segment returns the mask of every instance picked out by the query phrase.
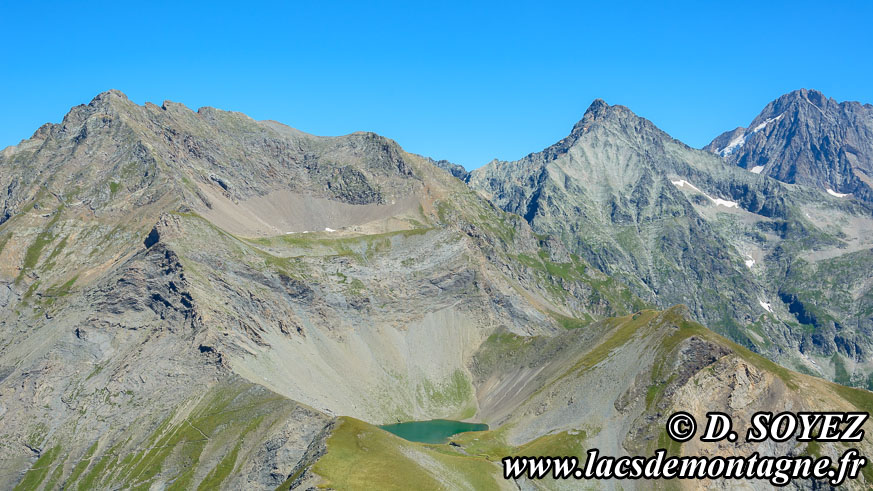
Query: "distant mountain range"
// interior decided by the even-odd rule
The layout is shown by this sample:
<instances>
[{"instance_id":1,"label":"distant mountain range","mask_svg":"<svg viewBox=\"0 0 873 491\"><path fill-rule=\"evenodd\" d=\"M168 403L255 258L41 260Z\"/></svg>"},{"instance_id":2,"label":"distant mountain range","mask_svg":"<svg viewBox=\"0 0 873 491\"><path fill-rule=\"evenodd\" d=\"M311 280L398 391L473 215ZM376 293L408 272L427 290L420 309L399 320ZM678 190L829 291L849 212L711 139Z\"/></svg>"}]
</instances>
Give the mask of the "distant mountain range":
<instances>
[{"instance_id":1,"label":"distant mountain range","mask_svg":"<svg viewBox=\"0 0 873 491\"><path fill-rule=\"evenodd\" d=\"M136 105L119 91L108 91L0 154L0 488L45 489L171 488L288 489L574 489L580 482L550 480L502 480L501 457L576 455L597 447L603 455L651 454L660 447L676 455L748 454L838 456L844 449L840 443L770 442L766 449L751 443L674 442L663 430L669 414L683 409L702 421L708 411L722 411L744 423L756 411L869 411L873 402L873 271L873 203L870 199L870 106L829 101L815 91L798 91L774 101L750 126L721 136L704 150L690 148L624 107L596 100L564 140L515 162L494 161L470 173L458 165L408 153L387 137L362 132L336 137L312 136L281 124L207 107L193 111L178 103ZM451 443L427 445L397 438L376 425L441 418L488 423L489 430L452 436ZM649 490L650 481L603 482L604 487ZM869 467L849 488L868 489L873 480ZM767 481L747 481L752 489L770 489ZM868 457L873 445L864 440L856 445ZM824 483L797 482L794 487L808 490ZM735 481L700 484L729 488Z\"/></svg>"}]
</instances>

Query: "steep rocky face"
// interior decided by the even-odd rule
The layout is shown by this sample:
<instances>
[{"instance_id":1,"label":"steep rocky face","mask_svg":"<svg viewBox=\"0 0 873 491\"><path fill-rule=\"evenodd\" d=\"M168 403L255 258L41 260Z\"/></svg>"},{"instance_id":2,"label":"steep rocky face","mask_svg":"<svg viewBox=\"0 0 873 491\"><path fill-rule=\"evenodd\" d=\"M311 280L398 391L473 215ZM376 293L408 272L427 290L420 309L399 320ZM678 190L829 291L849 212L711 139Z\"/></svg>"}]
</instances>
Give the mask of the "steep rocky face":
<instances>
[{"instance_id":1,"label":"steep rocky face","mask_svg":"<svg viewBox=\"0 0 873 491\"><path fill-rule=\"evenodd\" d=\"M686 189L708 188L712 199L698 195L698 201L712 208L732 206L740 194L752 194L762 186L752 183L732 182L730 169L703 153L690 149L670 138L649 122L621 106L610 106L599 100L594 102L568 137L539 153L530 155L517 162L494 162L474 172L470 183L502 208L525 217L536 231L561 237L571 249L606 273L622 279L644 298L666 306L684 302L700 318L712 323L721 321L726 314L731 318L750 319L759 307L751 293L757 289L737 250L729 242L725 242L685 196ZM780 189L774 187L763 191L760 203L743 203L758 212L778 213L780 206ZM749 191L735 189L747 184Z\"/></svg>"},{"instance_id":2,"label":"steep rocky face","mask_svg":"<svg viewBox=\"0 0 873 491\"><path fill-rule=\"evenodd\" d=\"M770 176L783 182L805 184L837 196L848 195L873 203L873 106L856 102L838 102L814 90L801 89L782 96L766 106L747 128L741 127L718 136L705 149L722 157L728 162L739 166L751 172Z\"/></svg>"},{"instance_id":3,"label":"steep rocky face","mask_svg":"<svg viewBox=\"0 0 873 491\"><path fill-rule=\"evenodd\" d=\"M873 364L870 337L873 321L865 307L871 286L859 278L850 282L860 301L848 300L853 294L837 293L826 286L835 280L831 267L818 260L834 261L845 253L869 251L873 243L867 231L873 224L870 208L854 200L846 201L803 186L789 187L764 175L748 172L707 153L689 148L622 106L610 106L596 100L567 137L549 148L515 162L493 162L473 172L469 184L502 208L524 217L536 232L557 236L573 251L596 267L630 286L637 295L664 308L677 304L688 305L693 316L748 347L790 366L865 387ZM839 302L824 302L821 295L841 295ZM869 266L863 261L858 263L861 276L869 274ZM820 264L817 275L809 263ZM817 316L802 313L816 311Z\"/></svg>"},{"instance_id":4,"label":"steep rocky face","mask_svg":"<svg viewBox=\"0 0 873 491\"><path fill-rule=\"evenodd\" d=\"M465 182L469 181L470 174L463 166L450 162L446 160L441 160L437 161L428 158L428 161L434 165L448 172L455 177Z\"/></svg>"}]
</instances>

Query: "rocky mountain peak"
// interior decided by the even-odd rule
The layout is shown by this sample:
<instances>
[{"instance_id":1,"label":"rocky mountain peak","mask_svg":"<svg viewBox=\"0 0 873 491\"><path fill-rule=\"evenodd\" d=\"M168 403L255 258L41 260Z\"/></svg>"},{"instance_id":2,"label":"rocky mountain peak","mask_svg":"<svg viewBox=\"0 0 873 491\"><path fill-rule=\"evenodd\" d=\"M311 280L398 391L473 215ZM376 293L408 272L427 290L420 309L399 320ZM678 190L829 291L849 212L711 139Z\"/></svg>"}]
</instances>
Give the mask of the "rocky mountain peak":
<instances>
[{"instance_id":1,"label":"rocky mountain peak","mask_svg":"<svg viewBox=\"0 0 873 491\"><path fill-rule=\"evenodd\" d=\"M574 126L571 132L570 136L577 135L587 132L594 123L609 117L612 108L602 99L598 98L593 101L586 110L582 118Z\"/></svg>"},{"instance_id":2,"label":"rocky mountain peak","mask_svg":"<svg viewBox=\"0 0 873 491\"><path fill-rule=\"evenodd\" d=\"M117 89L110 89L96 95L91 101L90 105L95 105L96 103L116 101L120 100L127 101L129 100L127 96L121 91Z\"/></svg>"},{"instance_id":3,"label":"rocky mountain peak","mask_svg":"<svg viewBox=\"0 0 873 491\"><path fill-rule=\"evenodd\" d=\"M815 89L810 89L802 88L790 92L777 99L777 101L789 101L793 102L804 101L812 103L818 107L822 108L826 105L828 101L834 101L834 99L826 97L823 93Z\"/></svg>"},{"instance_id":4,"label":"rocky mountain peak","mask_svg":"<svg viewBox=\"0 0 873 491\"><path fill-rule=\"evenodd\" d=\"M640 118L628 108L621 105L610 105L602 99L598 98L593 101L586 110L581 120L575 124L572 133L576 133L580 130L584 132L592 125L598 123L603 124L625 118Z\"/></svg>"},{"instance_id":5,"label":"rocky mountain peak","mask_svg":"<svg viewBox=\"0 0 873 491\"><path fill-rule=\"evenodd\" d=\"M595 118L605 115L609 111L611 107L606 101L600 98L598 98L593 101L586 110L583 117L589 116Z\"/></svg>"},{"instance_id":6,"label":"rocky mountain peak","mask_svg":"<svg viewBox=\"0 0 873 491\"><path fill-rule=\"evenodd\" d=\"M782 114L789 115L799 114L807 118L826 116L831 112L839 112L841 106L849 103L838 103L835 99L826 97L822 92L812 89L799 89L784 95L773 101L765 107L761 114L752 121L750 128L754 127L768 117L777 117Z\"/></svg>"},{"instance_id":7,"label":"rocky mountain peak","mask_svg":"<svg viewBox=\"0 0 873 491\"><path fill-rule=\"evenodd\" d=\"M97 95L85 106L93 112L116 114L120 112L128 111L133 108L138 106L127 98L124 93L116 89L111 89L106 91L102 92ZM74 107L71 112L76 109Z\"/></svg>"},{"instance_id":8,"label":"rocky mountain peak","mask_svg":"<svg viewBox=\"0 0 873 491\"><path fill-rule=\"evenodd\" d=\"M863 200L873 200L871 189L873 174L873 106L851 101L839 102L816 90L800 89L784 95L769 103L749 125L719 135L703 149L719 155L727 161L756 174L768 175L784 182L810 185L835 197L846 198L852 195Z\"/></svg>"},{"instance_id":9,"label":"rocky mountain peak","mask_svg":"<svg viewBox=\"0 0 873 491\"><path fill-rule=\"evenodd\" d=\"M602 139L611 139L617 137L631 141L648 140L673 139L648 120L639 116L626 106L620 105L611 105L599 98L593 101L585 112L582 118L574 126L569 135L544 151L548 154L555 155L565 152L582 140L593 138ZM584 137L590 133L596 136Z\"/></svg>"}]
</instances>

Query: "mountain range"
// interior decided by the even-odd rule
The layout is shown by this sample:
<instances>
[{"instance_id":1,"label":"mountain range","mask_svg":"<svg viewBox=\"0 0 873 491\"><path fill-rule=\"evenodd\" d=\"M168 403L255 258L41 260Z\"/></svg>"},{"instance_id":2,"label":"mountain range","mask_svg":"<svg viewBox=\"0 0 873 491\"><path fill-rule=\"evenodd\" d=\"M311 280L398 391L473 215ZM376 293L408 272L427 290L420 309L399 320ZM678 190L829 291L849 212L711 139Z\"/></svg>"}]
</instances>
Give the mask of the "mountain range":
<instances>
[{"instance_id":1,"label":"mountain range","mask_svg":"<svg viewBox=\"0 0 873 491\"><path fill-rule=\"evenodd\" d=\"M702 419L707 411L721 410L744 422L757 410L857 411L873 409L873 312L873 207L867 178L873 153L869 105L835 102L803 89L772 102L751 125L720 136L703 150L690 148L624 107L596 100L564 140L515 162L494 161L475 171L406 152L395 141L369 132L319 138L278 123L206 107L193 111L178 103L136 105L119 91L105 92L0 154L0 471L2 488L327 488L434 489L572 489L578 482L501 479L500 458L509 455L581 455L590 447L612 455L649 453L659 448L686 455L749 454L758 446L670 441L663 428L668 415L682 409ZM413 443L379 429L381 424L438 418L488 423L489 430L455 435L448 444ZM770 442L770 454L840 455L844 443ZM869 468L852 486L864 490L873 480ZM640 482L608 482L607 488L643 488ZM857 444L869 456L869 442Z\"/></svg>"}]
</instances>

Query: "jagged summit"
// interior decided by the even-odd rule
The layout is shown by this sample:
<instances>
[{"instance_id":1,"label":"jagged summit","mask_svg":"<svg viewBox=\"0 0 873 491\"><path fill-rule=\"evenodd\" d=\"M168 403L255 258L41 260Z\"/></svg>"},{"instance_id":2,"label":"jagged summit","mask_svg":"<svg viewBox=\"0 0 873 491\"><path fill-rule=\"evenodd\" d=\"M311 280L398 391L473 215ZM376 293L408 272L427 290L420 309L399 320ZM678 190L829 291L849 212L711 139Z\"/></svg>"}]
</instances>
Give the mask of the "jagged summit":
<instances>
[{"instance_id":1,"label":"jagged summit","mask_svg":"<svg viewBox=\"0 0 873 491\"><path fill-rule=\"evenodd\" d=\"M756 174L767 175L784 182L811 185L836 197L846 198L850 195L870 203L873 198L873 106L852 101L839 102L816 90L800 89L784 95L769 103L747 127L740 127L718 136L704 149L720 156L728 162Z\"/></svg>"},{"instance_id":2,"label":"jagged summit","mask_svg":"<svg viewBox=\"0 0 873 491\"><path fill-rule=\"evenodd\" d=\"M602 99L598 98L593 101L586 110L582 118L573 127L568 137L578 136L580 134L586 132L595 121L609 117L610 110L615 111L614 107L609 105Z\"/></svg>"},{"instance_id":3,"label":"jagged summit","mask_svg":"<svg viewBox=\"0 0 873 491\"><path fill-rule=\"evenodd\" d=\"M582 118L574 126L571 132L571 136L588 131L592 125L599 123L605 124L611 121L616 122L623 119L632 120L641 120L647 122L649 121L637 115L627 107L622 105L610 105L602 99L598 98L593 101L586 110Z\"/></svg>"},{"instance_id":4,"label":"jagged summit","mask_svg":"<svg viewBox=\"0 0 873 491\"><path fill-rule=\"evenodd\" d=\"M92 106L93 104L105 101L110 101L114 99L119 100L129 100L126 94L121 91L117 89L110 89L100 93L95 96L90 103Z\"/></svg>"},{"instance_id":5,"label":"jagged summit","mask_svg":"<svg viewBox=\"0 0 873 491\"><path fill-rule=\"evenodd\" d=\"M600 114L608 110L612 107L604 100L600 98L595 98L586 110L583 116L583 120L587 116L592 116L590 117L595 118Z\"/></svg>"},{"instance_id":6,"label":"jagged summit","mask_svg":"<svg viewBox=\"0 0 873 491\"><path fill-rule=\"evenodd\" d=\"M597 98L588 107L581 118L572 128L568 135L539 153L533 153L519 161L529 163L533 160L537 160L537 155L541 154L547 159L554 159L561 155L566 153L574 146L584 141L593 141L599 139L610 139L619 138L640 143L645 141L662 140L670 140L678 142L647 119L636 114L626 106L620 105L611 105L602 99ZM500 161L495 160L487 165L494 165Z\"/></svg>"},{"instance_id":7,"label":"jagged summit","mask_svg":"<svg viewBox=\"0 0 873 491\"><path fill-rule=\"evenodd\" d=\"M799 89L793 90L779 97L771 103L778 104L788 104L788 103L804 101L812 104L820 108L822 108L830 102L837 103L833 98L829 98L820 91L815 89L801 88Z\"/></svg>"},{"instance_id":8,"label":"jagged summit","mask_svg":"<svg viewBox=\"0 0 873 491\"><path fill-rule=\"evenodd\" d=\"M703 223L676 183L691 182L715 203L760 210L765 199L754 203L755 191L742 196L740 190L749 190L744 173L699 150L689 148L625 106L609 104L598 98L590 106L569 136L542 151L513 162L493 162L472 172L469 185L480 190L499 206L527 219L537 232L562 237L570 249L612 276L621 278L643 298L668 306L686 302L699 319L709 321L721 316L714 306L732 304L739 317L757 309L755 302L741 296L731 299L700 284L717 284L726 278L746 291L755 290L736 252L717 238L712 229ZM665 215L672 217L669 224L662 222ZM722 271L721 278L709 272L715 270Z\"/></svg>"}]
</instances>

